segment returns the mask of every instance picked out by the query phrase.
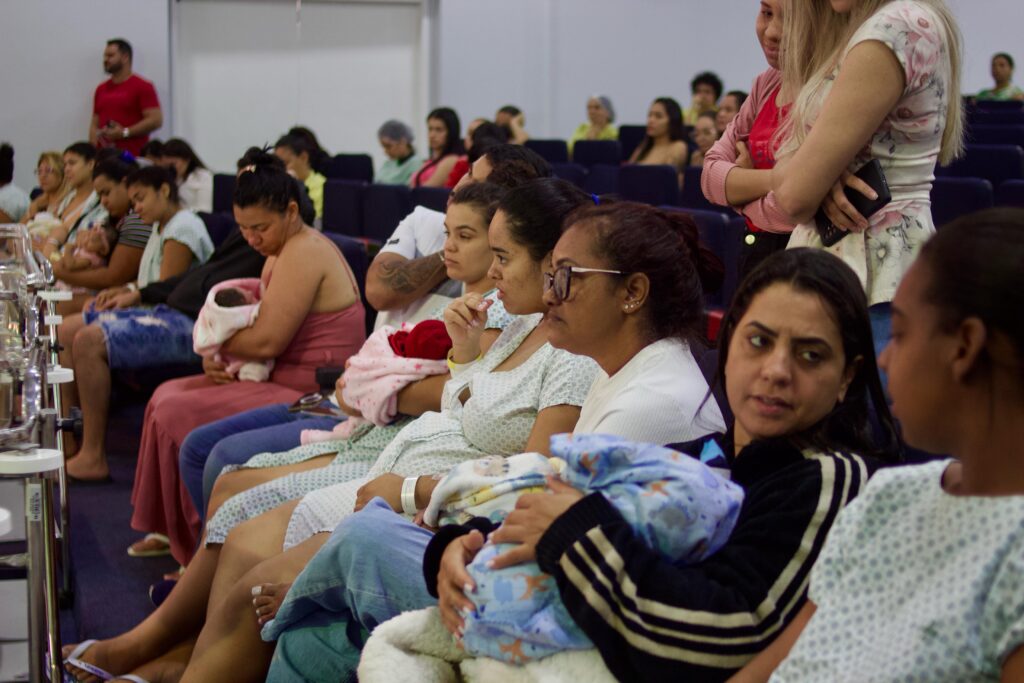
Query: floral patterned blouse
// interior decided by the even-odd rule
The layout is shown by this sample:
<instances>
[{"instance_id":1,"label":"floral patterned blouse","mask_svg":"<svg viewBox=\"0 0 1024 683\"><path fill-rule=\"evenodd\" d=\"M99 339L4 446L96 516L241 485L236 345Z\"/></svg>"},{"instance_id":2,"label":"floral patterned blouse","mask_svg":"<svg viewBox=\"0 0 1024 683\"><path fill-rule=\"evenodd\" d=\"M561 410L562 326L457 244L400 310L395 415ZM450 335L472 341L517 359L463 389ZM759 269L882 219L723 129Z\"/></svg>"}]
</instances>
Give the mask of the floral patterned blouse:
<instances>
[{"instance_id":1,"label":"floral patterned blouse","mask_svg":"<svg viewBox=\"0 0 1024 683\"><path fill-rule=\"evenodd\" d=\"M842 66L842 61L853 47L865 41L879 41L891 49L904 69L905 87L901 98L876 131L867 146L859 152L848 168L853 173L873 157L880 161L892 195L892 202L869 218L870 228L861 235L851 234L829 249L853 268L864 284L870 305L891 301L901 278L935 229L931 218L930 193L946 120L951 72L946 35L939 17L924 3L914 0L894 0L881 8L858 29L849 42L838 65L819 93L819 111ZM795 228L789 246L822 246L813 221Z\"/></svg>"}]
</instances>

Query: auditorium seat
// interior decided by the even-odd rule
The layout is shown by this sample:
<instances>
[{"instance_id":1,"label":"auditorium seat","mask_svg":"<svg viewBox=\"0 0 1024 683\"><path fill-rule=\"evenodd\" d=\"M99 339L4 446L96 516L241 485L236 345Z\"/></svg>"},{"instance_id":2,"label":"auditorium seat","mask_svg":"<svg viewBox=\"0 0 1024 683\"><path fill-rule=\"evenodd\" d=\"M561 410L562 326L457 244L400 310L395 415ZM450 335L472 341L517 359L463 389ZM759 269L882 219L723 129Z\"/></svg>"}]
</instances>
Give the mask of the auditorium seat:
<instances>
[{"instance_id":1,"label":"auditorium seat","mask_svg":"<svg viewBox=\"0 0 1024 683\"><path fill-rule=\"evenodd\" d=\"M221 212L231 212L233 209L233 197L236 180L236 176L231 174L215 174L213 180L213 193L212 208L214 213Z\"/></svg>"},{"instance_id":2,"label":"auditorium seat","mask_svg":"<svg viewBox=\"0 0 1024 683\"><path fill-rule=\"evenodd\" d=\"M572 156L572 162L588 167L598 164L618 165L622 159L621 146L618 140L580 140L575 143Z\"/></svg>"},{"instance_id":3,"label":"auditorium seat","mask_svg":"<svg viewBox=\"0 0 1024 683\"><path fill-rule=\"evenodd\" d=\"M618 192L622 199L656 205L677 205L679 200L678 175L674 168L668 165L644 165L628 164L622 166L619 171L619 185Z\"/></svg>"},{"instance_id":4,"label":"auditorium seat","mask_svg":"<svg viewBox=\"0 0 1024 683\"><path fill-rule=\"evenodd\" d=\"M631 156L633 152L640 144L646 135L646 126L642 125L621 125L619 128L619 141L621 149L621 157L623 161L628 160Z\"/></svg>"},{"instance_id":5,"label":"auditorium seat","mask_svg":"<svg viewBox=\"0 0 1024 683\"><path fill-rule=\"evenodd\" d=\"M373 181L374 174L372 158L367 154L337 154L328 161L325 166L325 174L328 178L361 181L369 183Z\"/></svg>"},{"instance_id":6,"label":"auditorium seat","mask_svg":"<svg viewBox=\"0 0 1024 683\"><path fill-rule=\"evenodd\" d=\"M717 211L707 211L671 206L660 206L662 210L683 212L691 216L698 228L701 241L708 248L722 261L725 271L722 288L717 292L705 292L705 302L711 308L724 309L730 301L738 285L738 270L741 244L745 229L745 221L740 217L731 218L725 214Z\"/></svg>"},{"instance_id":7,"label":"auditorium seat","mask_svg":"<svg viewBox=\"0 0 1024 683\"><path fill-rule=\"evenodd\" d=\"M1024 125L979 125L970 127L967 132L967 141L974 144L1013 145L1024 147Z\"/></svg>"},{"instance_id":8,"label":"auditorium seat","mask_svg":"<svg viewBox=\"0 0 1024 683\"><path fill-rule=\"evenodd\" d=\"M556 163L552 165L552 172L554 176L572 183L581 188L585 187L588 171L584 166L576 163Z\"/></svg>"},{"instance_id":9,"label":"auditorium seat","mask_svg":"<svg viewBox=\"0 0 1024 683\"><path fill-rule=\"evenodd\" d=\"M1008 206L1024 208L1024 180L1009 180L1003 182L997 190L995 204L998 206Z\"/></svg>"},{"instance_id":10,"label":"auditorium seat","mask_svg":"<svg viewBox=\"0 0 1024 683\"><path fill-rule=\"evenodd\" d=\"M707 200L702 191L700 181L703 168L691 166L686 168L684 172L684 183L680 193L679 205L687 208L721 212L728 215L733 213L729 208L716 205Z\"/></svg>"},{"instance_id":11,"label":"auditorium seat","mask_svg":"<svg viewBox=\"0 0 1024 683\"><path fill-rule=\"evenodd\" d=\"M1003 110L1018 111L1024 109L1024 101L1016 100L977 100L972 106L972 110Z\"/></svg>"},{"instance_id":12,"label":"auditorium seat","mask_svg":"<svg viewBox=\"0 0 1024 683\"><path fill-rule=\"evenodd\" d=\"M569 161L567 144L564 140L556 139L529 139L524 144L525 147L535 152L550 163L565 163Z\"/></svg>"},{"instance_id":13,"label":"auditorium seat","mask_svg":"<svg viewBox=\"0 0 1024 683\"><path fill-rule=\"evenodd\" d=\"M378 243L383 244L391 235L400 221L408 215L413 209L412 195L410 188L400 185L366 185L363 194L363 223L362 236Z\"/></svg>"},{"instance_id":14,"label":"auditorium seat","mask_svg":"<svg viewBox=\"0 0 1024 683\"><path fill-rule=\"evenodd\" d=\"M931 211L935 226L940 227L961 216L993 206L994 196L992 184L987 180L980 178L936 177L931 192Z\"/></svg>"},{"instance_id":15,"label":"auditorium seat","mask_svg":"<svg viewBox=\"0 0 1024 683\"><path fill-rule=\"evenodd\" d=\"M590 167L585 181L584 190L591 193L601 195L618 193L619 189L619 177L620 167L617 165L611 165L599 164Z\"/></svg>"},{"instance_id":16,"label":"auditorium seat","mask_svg":"<svg viewBox=\"0 0 1024 683\"><path fill-rule=\"evenodd\" d=\"M368 184L362 181L330 179L325 183L324 191L322 225L325 232L338 233L355 237L362 236L363 214L363 194Z\"/></svg>"},{"instance_id":17,"label":"auditorium seat","mask_svg":"<svg viewBox=\"0 0 1024 683\"><path fill-rule=\"evenodd\" d=\"M204 224L215 248L221 244L224 240L232 231L237 229L237 225L231 212L216 212L212 213L202 212L196 212Z\"/></svg>"},{"instance_id":18,"label":"auditorium seat","mask_svg":"<svg viewBox=\"0 0 1024 683\"><path fill-rule=\"evenodd\" d=\"M448 198L450 194L450 190L446 188L430 187L420 187L412 189L412 201L414 206L423 206L439 212L445 212L447 208Z\"/></svg>"},{"instance_id":19,"label":"auditorium seat","mask_svg":"<svg viewBox=\"0 0 1024 683\"><path fill-rule=\"evenodd\" d=\"M1024 149L1014 145L1001 145L967 144L964 156L946 167L937 167L936 175L946 177L970 177L987 179L997 189L1004 181L1024 178Z\"/></svg>"},{"instance_id":20,"label":"auditorium seat","mask_svg":"<svg viewBox=\"0 0 1024 683\"><path fill-rule=\"evenodd\" d=\"M969 114L969 123L972 125L1024 125L1024 110L1016 109L977 109Z\"/></svg>"}]
</instances>

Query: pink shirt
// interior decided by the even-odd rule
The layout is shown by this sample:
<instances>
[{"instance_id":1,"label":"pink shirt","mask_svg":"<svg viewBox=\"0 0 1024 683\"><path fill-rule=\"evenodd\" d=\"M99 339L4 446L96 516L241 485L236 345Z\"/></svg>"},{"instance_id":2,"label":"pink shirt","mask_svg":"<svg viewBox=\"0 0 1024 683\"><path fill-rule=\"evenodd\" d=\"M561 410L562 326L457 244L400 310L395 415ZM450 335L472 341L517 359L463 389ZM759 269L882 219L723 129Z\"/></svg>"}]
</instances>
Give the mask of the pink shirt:
<instances>
[{"instance_id":1,"label":"pink shirt","mask_svg":"<svg viewBox=\"0 0 1024 683\"><path fill-rule=\"evenodd\" d=\"M705 156L704 170L701 177L701 185L706 198L713 203L724 206L729 206L726 196L726 178L735 166L737 141L747 139L761 109L775 93L781 84L781 72L771 68L758 75L753 84L750 95L718 141ZM774 233L787 233L793 230L795 223L777 204L774 193L770 193L736 210L758 228Z\"/></svg>"}]
</instances>

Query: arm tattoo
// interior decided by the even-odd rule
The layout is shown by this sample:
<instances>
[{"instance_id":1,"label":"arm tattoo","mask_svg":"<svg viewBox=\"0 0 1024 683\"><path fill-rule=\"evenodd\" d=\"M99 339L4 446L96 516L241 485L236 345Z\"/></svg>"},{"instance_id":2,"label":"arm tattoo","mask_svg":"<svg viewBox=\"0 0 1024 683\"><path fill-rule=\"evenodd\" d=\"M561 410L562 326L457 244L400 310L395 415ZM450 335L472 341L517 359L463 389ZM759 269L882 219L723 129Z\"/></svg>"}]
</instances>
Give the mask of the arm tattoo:
<instances>
[{"instance_id":1,"label":"arm tattoo","mask_svg":"<svg viewBox=\"0 0 1024 683\"><path fill-rule=\"evenodd\" d=\"M437 253L411 260L396 262L388 262L381 264L381 271L380 278L390 289L403 294L409 294L425 288L429 290L444 280L446 276L446 272L444 264Z\"/></svg>"}]
</instances>

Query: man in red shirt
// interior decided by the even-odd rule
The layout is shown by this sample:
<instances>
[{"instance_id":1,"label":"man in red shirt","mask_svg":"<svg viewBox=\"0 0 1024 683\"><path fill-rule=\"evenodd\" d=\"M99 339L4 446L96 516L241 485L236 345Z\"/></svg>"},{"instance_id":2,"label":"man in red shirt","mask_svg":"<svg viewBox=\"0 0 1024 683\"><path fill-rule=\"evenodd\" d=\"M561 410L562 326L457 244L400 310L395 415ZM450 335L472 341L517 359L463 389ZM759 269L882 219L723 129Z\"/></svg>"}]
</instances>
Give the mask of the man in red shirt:
<instances>
[{"instance_id":1,"label":"man in red shirt","mask_svg":"<svg viewBox=\"0 0 1024 683\"><path fill-rule=\"evenodd\" d=\"M115 38L107 42L103 57L104 71L112 77L96 88L89 135L90 142L98 147L115 146L139 156L141 149L148 139L148 134L162 125L162 114L158 98L152 83L132 73L132 47L126 40Z\"/></svg>"}]
</instances>

